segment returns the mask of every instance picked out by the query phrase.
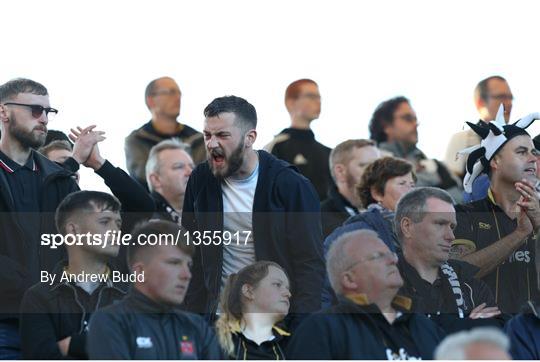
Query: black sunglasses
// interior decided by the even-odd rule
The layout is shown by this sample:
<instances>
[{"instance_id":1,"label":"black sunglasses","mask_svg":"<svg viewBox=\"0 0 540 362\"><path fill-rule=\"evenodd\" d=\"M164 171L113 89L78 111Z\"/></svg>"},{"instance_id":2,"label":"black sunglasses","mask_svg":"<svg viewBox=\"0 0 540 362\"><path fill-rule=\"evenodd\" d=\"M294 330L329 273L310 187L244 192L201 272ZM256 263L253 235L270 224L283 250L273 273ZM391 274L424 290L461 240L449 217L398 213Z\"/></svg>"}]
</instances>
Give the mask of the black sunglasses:
<instances>
[{"instance_id":1,"label":"black sunglasses","mask_svg":"<svg viewBox=\"0 0 540 362\"><path fill-rule=\"evenodd\" d=\"M49 107L44 107L40 105L28 104L17 103L11 102L6 102L8 103L4 103L4 105L10 105L23 106L31 108L31 113L34 118L38 118L43 114L44 110L48 118L50 112L53 116L57 114L59 110Z\"/></svg>"}]
</instances>

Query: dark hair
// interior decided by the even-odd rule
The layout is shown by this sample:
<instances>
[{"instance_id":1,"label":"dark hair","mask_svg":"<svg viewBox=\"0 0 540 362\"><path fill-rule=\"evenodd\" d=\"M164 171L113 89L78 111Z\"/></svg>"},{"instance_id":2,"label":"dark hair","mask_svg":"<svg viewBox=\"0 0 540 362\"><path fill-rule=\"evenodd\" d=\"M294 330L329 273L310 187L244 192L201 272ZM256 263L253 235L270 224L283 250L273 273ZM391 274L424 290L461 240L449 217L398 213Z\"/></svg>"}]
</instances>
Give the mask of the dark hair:
<instances>
[{"instance_id":1,"label":"dark hair","mask_svg":"<svg viewBox=\"0 0 540 362\"><path fill-rule=\"evenodd\" d=\"M371 192L372 188L383 196L384 194L385 185L392 178L403 176L412 173L413 179L416 182L416 176L413 170L412 164L402 159L391 157L384 157L374 161L367 166L358 185L356 190L362 205L365 208L371 204L377 202L373 197Z\"/></svg>"},{"instance_id":2,"label":"dark hair","mask_svg":"<svg viewBox=\"0 0 540 362\"><path fill-rule=\"evenodd\" d=\"M211 117L215 117L222 113L230 112L235 114L236 121L240 122L241 126L244 130L255 129L257 124L257 114L254 106L241 97L233 96L225 96L214 99L204 110L204 115L206 118Z\"/></svg>"},{"instance_id":3,"label":"dark hair","mask_svg":"<svg viewBox=\"0 0 540 362\"><path fill-rule=\"evenodd\" d=\"M66 141L62 140L55 140L39 148L38 151L40 153L47 157L48 157L48 153L55 150L66 150L71 152L72 148L71 144Z\"/></svg>"},{"instance_id":4,"label":"dark hair","mask_svg":"<svg viewBox=\"0 0 540 362\"><path fill-rule=\"evenodd\" d=\"M161 245L151 245L147 243L141 244L143 243L136 242L141 235L145 235L147 238L151 235L173 235L176 243L166 244L163 245L174 245L183 252L189 256L193 256L195 250L193 245L189 243L184 231L179 225L170 221L162 220L150 220L137 225L132 232L132 239L134 242L128 247L127 256L128 265L130 268L134 261L138 259L142 253L154 248L159 248Z\"/></svg>"},{"instance_id":5,"label":"dark hair","mask_svg":"<svg viewBox=\"0 0 540 362\"><path fill-rule=\"evenodd\" d=\"M476 100L481 99L485 102L489 101L488 100L489 93L488 92L488 88L489 82L493 79L495 79L506 82L506 79L501 76L495 75L484 79L479 82L475 88L474 93L474 97Z\"/></svg>"},{"instance_id":6,"label":"dark hair","mask_svg":"<svg viewBox=\"0 0 540 362\"><path fill-rule=\"evenodd\" d=\"M72 193L65 197L56 209L55 217L56 227L60 233L65 233L65 226L68 218L75 212L83 210L90 211L94 211L96 207L102 210L109 210L115 212L119 212L121 208L121 205L118 199L114 196L107 193L96 191L88 191L79 191Z\"/></svg>"},{"instance_id":7,"label":"dark hair","mask_svg":"<svg viewBox=\"0 0 540 362\"><path fill-rule=\"evenodd\" d=\"M454 201L450 195L445 190L434 187L419 187L410 191L399 200L396 207L394 220L394 224L397 236L401 240L403 236L401 229L401 220L406 217L410 219L414 223L418 223L422 221L426 213L425 210L425 206L429 198L435 198L453 205Z\"/></svg>"},{"instance_id":8,"label":"dark hair","mask_svg":"<svg viewBox=\"0 0 540 362\"><path fill-rule=\"evenodd\" d=\"M394 120L394 113L401 103L411 103L407 98L402 96L398 96L380 103L375 110L369 123L370 139L374 140L378 144L387 140L387 136L384 130L385 127L392 124Z\"/></svg>"},{"instance_id":9,"label":"dark hair","mask_svg":"<svg viewBox=\"0 0 540 362\"><path fill-rule=\"evenodd\" d=\"M32 80L23 78L17 78L7 82L0 86L0 103L3 103L14 98L21 93L31 93L37 95L48 95L47 89L41 84Z\"/></svg>"},{"instance_id":10,"label":"dark hair","mask_svg":"<svg viewBox=\"0 0 540 362\"><path fill-rule=\"evenodd\" d=\"M304 78L305 79L300 79L293 82L286 88L285 95L285 102L290 99L297 99L300 95L302 85L307 84L313 84L318 87L318 84L314 81L310 79Z\"/></svg>"},{"instance_id":11,"label":"dark hair","mask_svg":"<svg viewBox=\"0 0 540 362\"><path fill-rule=\"evenodd\" d=\"M45 142L43 147L54 141L60 140L62 141L66 141L72 148L73 144L68 137L64 132L57 130L53 130L51 129L47 131L47 134Z\"/></svg>"},{"instance_id":12,"label":"dark hair","mask_svg":"<svg viewBox=\"0 0 540 362\"><path fill-rule=\"evenodd\" d=\"M287 275L284 269L277 263L270 261L258 261L241 269L238 273L234 273L229 276L221 295L220 302L220 306L221 312L218 320L216 326L219 341L223 349L230 354L234 349L231 336L232 331L230 327L234 324L239 323L243 315L242 286L246 284L256 288L261 280L265 278L269 273L269 268L272 266L281 270Z\"/></svg>"}]
</instances>

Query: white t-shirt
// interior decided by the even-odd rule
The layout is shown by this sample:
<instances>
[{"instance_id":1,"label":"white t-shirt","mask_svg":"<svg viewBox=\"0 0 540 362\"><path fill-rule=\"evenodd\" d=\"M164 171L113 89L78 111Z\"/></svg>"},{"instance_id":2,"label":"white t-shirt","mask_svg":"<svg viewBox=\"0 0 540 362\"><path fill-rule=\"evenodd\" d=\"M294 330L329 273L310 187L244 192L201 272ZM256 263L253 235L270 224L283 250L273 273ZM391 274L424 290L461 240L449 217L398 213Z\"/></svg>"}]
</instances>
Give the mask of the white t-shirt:
<instances>
[{"instance_id":1,"label":"white t-shirt","mask_svg":"<svg viewBox=\"0 0 540 362\"><path fill-rule=\"evenodd\" d=\"M222 190L224 218L224 232L230 232L232 237L228 245L223 244L223 261L221 286L223 287L229 275L237 272L244 267L255 262L255 252L253 236L252 218L252 214L254 198L259 172L259 163L248 178L240 180L228 178L224 179L222 186Z\"/></svg>"}]
</instances>

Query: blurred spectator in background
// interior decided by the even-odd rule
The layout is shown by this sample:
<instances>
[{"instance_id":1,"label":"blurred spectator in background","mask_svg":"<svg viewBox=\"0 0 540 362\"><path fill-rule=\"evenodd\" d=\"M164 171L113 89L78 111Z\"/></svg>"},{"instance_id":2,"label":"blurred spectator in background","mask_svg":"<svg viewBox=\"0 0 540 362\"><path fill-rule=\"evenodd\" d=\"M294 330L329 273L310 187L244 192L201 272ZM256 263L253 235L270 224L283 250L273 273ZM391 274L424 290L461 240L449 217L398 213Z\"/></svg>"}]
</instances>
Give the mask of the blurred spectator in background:
<instances>
[{"instance_id":1,"label":"blurred spectator in background","mask_svg":"<svg viewBox=\"0 0 540 362\"><path fill-rule=\"evenodd\" d=\"M133 131L125 140L125 147L126 163L129 174L143 185L147 186L146 181L145 168L149 152L152 147L164 139L177 138L191 146L192 154L195 163L199 163L205 159L205 155L204 144L201 133L186 125L178 122L177 119L180 113L181 97L181 92L176 82L171 77L163 77L151 81L147 86L145 92L145 102L152 115L152 119L141 127Z\"/></svg>"},{"instance_id":2,"label":"blurred spectator in background","mask_svg":"<svg viewBox=\"0 0 540 362\"><path fill-rule=\"evenodd\" d=\"M362 208L360 199L356 192L356 188L361 179L367 165L380 157L380 153L373 141L360 139L356 140L348 140L337 145L331 152L329 161L331 174L336 186L332 186L329 193L329 197L325 201L321 203L322 223L323 229L323 237L327 236L335 229L351 216L357 215Z\"/></svg>"},{"instance_id":3,"label":"blurred spectator in background","mask_svg":"<svg viewBox=\"0 0 540 362\"><path fill-rule=\"evenodd\" d=\"M408 99L400 96L385 101L378 105L369 124L370 138L376 141L380 149L391 153L393 156L405 159L414 165L418 186L431 186L441 188L449 192L456 201L461 201L462 193L460 180L454 177L444 164L434 159L430 159L416 146L418 142L417 121L417 117Z\"/></svg>"},{"instance_id":4,"label":"blurred spectator in background","mask_svg":"<svg viewBox=\"0 0 540 362\"><path fill-rule=\"evenodd\" d=\"M502 76L494 75L480 81L475 88L474 93L474 103L480 118L476 125L485 125L489 122L495 120L500 105L504 104L504 115L505 123L509 123L512 107L513 95L507 82ZM465 174L465 165L466 157L462 156L458 156L458 152L466 148L476 145L480 143L480 137L470 129L468 129L452 135L447 147L445 159L445 163L449 170L455 174L458 178L462 179Z\"/></svg>"},{"instance_id":5,"label":"blurred spectator in background","mask_svg":"<svg viewBox=\"0 0 540 362\"><path fill-rule=\"evenodd\" d=\"M328 161L331 149L316 141L311 126L312 121L318 118L321 110L321 98L317 83L310 79L300 79L290 84L287 88L285 94L285 104L291 119L291 126L281 131L269 145L265 146L265 150L297 167L303 175L313 183L321 201L326 200L331 183L331 179Z\"/></svg>"}]
</instances>

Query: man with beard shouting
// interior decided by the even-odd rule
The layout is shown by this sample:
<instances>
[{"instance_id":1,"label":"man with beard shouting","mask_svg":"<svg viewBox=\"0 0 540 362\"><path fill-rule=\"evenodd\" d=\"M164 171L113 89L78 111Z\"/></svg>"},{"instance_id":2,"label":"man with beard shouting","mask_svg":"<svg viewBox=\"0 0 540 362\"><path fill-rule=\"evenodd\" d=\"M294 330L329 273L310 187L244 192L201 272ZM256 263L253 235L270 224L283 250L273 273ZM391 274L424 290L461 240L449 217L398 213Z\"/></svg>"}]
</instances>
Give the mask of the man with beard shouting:
<instances>
[{"instance_id":1,"label":"man with beard shouting","mask_svg":"<svg viewBox=\"0 0 540 362\"><path fill-rule=\"evenodd\" d=\"M26 289L39 281L41 271L52 271L56 263L60 260L65 249L50 249L45 246L40 246L40 235L56 233L54 222L54 211L63 198L70 193L78 190L73 174L34 150L42 146L46 140L48 122L58 111L50 106L48 91L42 84L28 79L14 79L0 86L0 119L2 130L0 142L0 328L0 359L17 359L20 355L20 341L18 331L18 315L21 299Z\"/></svg>"},{"instance_id":2,"label":"man with beard shouting","mask_svg":"<svg viewBox=\"0 0 540 362\"><path fill-rule=\"evenodd\" d=\"M207 161L199 165L192 173L187 186L183 207L182 224L188 230L191 242L197 247L193 263L193 279L185 302L189 310L201 313L209 313L212 319L217 309L218 297L229 275L256 261L263 260L274 261L283 267L291 280L291 311L298 313L310 313L319 309L324 270L319 200L314 187L295 167L261 150L254 150L253 145L257 137L256 125L257 117L255 108L244 99L234 96L227 96L213 100L205 109L204 133Z\"/></svg>"}]
</instances>

